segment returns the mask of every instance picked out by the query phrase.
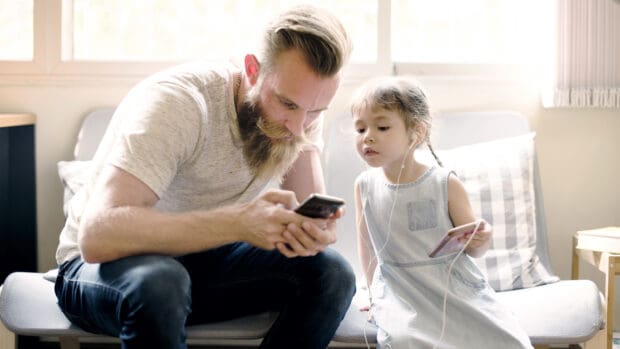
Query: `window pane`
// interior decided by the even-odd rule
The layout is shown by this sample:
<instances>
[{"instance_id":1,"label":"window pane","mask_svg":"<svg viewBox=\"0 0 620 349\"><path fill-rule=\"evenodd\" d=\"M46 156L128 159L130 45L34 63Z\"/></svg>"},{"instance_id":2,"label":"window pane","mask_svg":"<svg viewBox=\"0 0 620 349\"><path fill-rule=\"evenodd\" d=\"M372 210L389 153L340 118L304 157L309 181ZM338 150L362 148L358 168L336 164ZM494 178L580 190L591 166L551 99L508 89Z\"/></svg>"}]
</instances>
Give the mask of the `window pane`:
<instances>
[{"instance_id":1,"label":"window pane","mask_svg":"<svg viewBox=\"0 0 620 349\"><path fill-rule=\"evenodd\" d=\"M0 60L6 60L29 61L33 60L33 0L0 0Z\"/></svg>"},{"instance_id":2,"label":"window pane","mask_svg":"<svg viewBox=\"0 0 620 349\"><path fill-rule=\"evenodd\" d=\"M554 1L526 0L515 1L497 0L393 0L392 15L392 31L393 35L392 50L395 61L427 63L531 63L542 59L541 53L549 48L545 41L548 37L553 19L550 6Z\"/></svg>"},{"instance_id":3,"label":"window pane","mask_svg":"<svg viewBox=\"0 0 620 349\"><path fill-rule=\"evenodd\" d=\"M135 60L148 61L200 59L225 59L252 51L258 43L260 32L267 20L280 10L303 0L271 0L253 1L235 0L217 1L195 0L170 0L134 1L118 0L73 0L73 56L69 59L82 60ZM355 0L336 1L320 0L312 3L332 10L340 18L354 40L355 50L352 59L359 61L370 61L376 58L376 1L365 1L363 6Z\"/></svg>"}]
</instances>

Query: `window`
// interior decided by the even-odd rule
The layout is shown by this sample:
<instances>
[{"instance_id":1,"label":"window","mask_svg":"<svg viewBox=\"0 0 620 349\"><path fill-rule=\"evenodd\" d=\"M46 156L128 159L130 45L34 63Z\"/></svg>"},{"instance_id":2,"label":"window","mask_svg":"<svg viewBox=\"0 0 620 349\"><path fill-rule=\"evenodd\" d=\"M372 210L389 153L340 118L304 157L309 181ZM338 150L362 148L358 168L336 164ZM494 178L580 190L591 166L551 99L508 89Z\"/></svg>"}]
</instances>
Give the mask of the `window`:
<instances>
[{"instance_id":1,"label":"window","mask_svg":"<svg viewBox=\"0 0 620 349\"><path fill-rule=\"evenodd\" d=\"M63 77L113 76L131 79L149 74L177 62L195 59L219 60L242 57L244 53L253 51L265 21L284 8L308 0L265 0L257 1L229 0L223 1L189 0L1 0L0 22L0 73ZM410 73L431 75L480 74L480 70L470 68L471 63L488 67L493 65L535 63L544 58L552 45L547 44L547 31L553 24L551 7L554 1L523 0L517 1L495 0L313 0L313 4L327 8L340 18L352 38L354 49L346 75L358 78L377 74ZM492 66L493 71L510 70L502 65L499 70Z\"/></svg>"},{"instance_id":2,"label":"window","mask_svg":"<svg viewBox=\"0 0 620 349\"><path fill-rule=\"evenodd\" d=\"M65 60L90 61L179 61L197 58L219 60L249 52L255 47L247 47L259 43L260 28L264 27L264 21L285 7L302 2L301 0L270 0L258 2L250 2L242 0L213 1L195 0L163 0L141 1L111 0L72 0L64 3L73 3L69 18L63 19L70 31L65 37L72 39L64 43ZM325 7L338 14L354 41L355 50L352 59L356 61L374 62L376 54L376 18L377 6L375 1L340 0L336 1L321 0L312 2L317 6Z\"/></svg>"},{"instance_id":3,"label":"window","mask_svg":"<svg viewBox=\"0 0 620 349\"><path fill-rule=\"evenodd\" d=\"M557 36L557 48L549 72L551 76L543 97L543 105L547 107L593 107L620 108L620 1L559 1L558 5Z\"/></svg>"},{"instance_id":4,"label":"window","mask_svg":"<svg viewBox=\"0 0 620 349\"><path fill-rule=\"evenodd\" d=\"M514 1L496 0L436 0L432 1L422 0L394 0L392 7L392 48L393 60L399 62L438 63L474 63L478 64L499 63L533 63L541 59L541 52L546 52L548 34L552 25L551 1L527 0Z\"/></svg>"},{"instance_id":5,"label":"window","mask_svg":"<svg viewBox=\"0 0 620 349\"><path fill-rule=\"evenodd\" d=\"M0 24L0 55L0 60L13 61L33 61L33 0L0 0ZM17 36L20 40L15 40Z\"/></svg>"}]
</instances>

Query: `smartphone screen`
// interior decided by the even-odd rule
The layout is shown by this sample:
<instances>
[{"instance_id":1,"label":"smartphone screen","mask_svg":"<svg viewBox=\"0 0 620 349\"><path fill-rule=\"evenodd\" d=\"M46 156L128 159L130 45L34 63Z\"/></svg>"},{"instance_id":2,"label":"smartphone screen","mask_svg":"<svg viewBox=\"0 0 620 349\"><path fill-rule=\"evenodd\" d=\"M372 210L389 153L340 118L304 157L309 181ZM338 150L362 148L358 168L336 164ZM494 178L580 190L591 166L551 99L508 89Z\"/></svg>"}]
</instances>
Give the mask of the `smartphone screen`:
<instances>
[{"instance_id":1,"label":"smartphone screen","mask_svg":"<svg viewBox=\"0 0 620 349\"><path fill-rule=\"evenodd\" d=\"M314 193L307 198L295 209L296 213L312 218L326 218L334 213L345 204L344 200L334 197L322 194L318 194Z\"/></svg>"}]
</instances>

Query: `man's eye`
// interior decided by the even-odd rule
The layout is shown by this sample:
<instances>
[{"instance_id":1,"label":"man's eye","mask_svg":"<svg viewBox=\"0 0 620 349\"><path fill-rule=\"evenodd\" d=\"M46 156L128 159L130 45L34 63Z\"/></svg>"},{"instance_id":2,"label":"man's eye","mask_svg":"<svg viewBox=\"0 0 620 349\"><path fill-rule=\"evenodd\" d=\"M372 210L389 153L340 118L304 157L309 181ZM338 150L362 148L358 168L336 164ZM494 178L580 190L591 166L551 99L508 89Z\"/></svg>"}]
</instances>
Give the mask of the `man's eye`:
<instances>
[{"instance_id":1,"label":"man's eye","mask_svg":"<svg viewBox=\"0 0 620 349\"><path fill-rule=\"evenodd\" d=\"M295 110L297 107L297 105L293 103L289 102L282 102L282 103L286 109L293 110Z\"/></svg>"}]
</instances>

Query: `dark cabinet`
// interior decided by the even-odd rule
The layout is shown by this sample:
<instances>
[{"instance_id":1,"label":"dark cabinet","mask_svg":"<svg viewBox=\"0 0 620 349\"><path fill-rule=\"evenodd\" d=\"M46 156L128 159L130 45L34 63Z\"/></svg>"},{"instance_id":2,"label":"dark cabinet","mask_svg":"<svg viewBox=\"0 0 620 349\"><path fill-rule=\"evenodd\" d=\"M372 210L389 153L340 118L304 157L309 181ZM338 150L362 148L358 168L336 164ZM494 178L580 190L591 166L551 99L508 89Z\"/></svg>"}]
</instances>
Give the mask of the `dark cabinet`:
<instances>
[{"instance_id":1,"label":"dark cabinet","mask_svg":"<svg viewBox=\"0 0 620 349\"><path fill-rule=\"evenodd\" d=\"M36 190L35 180L35 116L30 114L0 114L0 284L13 271L36 271L37 266Z\"/></svg>"}]
</instances>

